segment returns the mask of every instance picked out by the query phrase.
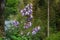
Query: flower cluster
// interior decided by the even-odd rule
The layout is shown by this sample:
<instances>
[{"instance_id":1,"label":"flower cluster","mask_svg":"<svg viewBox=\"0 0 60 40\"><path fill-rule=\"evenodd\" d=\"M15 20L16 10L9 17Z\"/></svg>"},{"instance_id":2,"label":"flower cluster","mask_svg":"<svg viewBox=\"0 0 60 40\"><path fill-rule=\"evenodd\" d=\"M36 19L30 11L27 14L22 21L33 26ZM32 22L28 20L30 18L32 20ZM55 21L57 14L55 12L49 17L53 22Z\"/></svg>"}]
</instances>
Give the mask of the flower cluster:
<instances>
[{"instance_id":1,"label":"flower cluster","mask_svg":"<svg viewBox=\"0 0 60 40\"><path fill-rule=\"evenodd\" d=\"M26 16L27 17L26 22L25 24L24 22L24 29L27 29L32 26L32 22L31 22L33 18L32 11L33 13L32 8L32 4L27 4L27 6L23 9L21 11L22 16ZM32 31L32 35L36 34L40 29L40 26L35 27ZM29 32L26 34L29 35L31 33Z\"/></svg>"},{"instance_id":2,"label":"flower cluster","mask_svg":"<svg viewBox=\"0 0 60 40\"><path fill-rule=\"evenodd\" d=\"M32 35L36 34L40 29L40 26L35 27L32 31Z\"/></svg>"},{"instance_id":3,"label":"flower cluster","mask_svg":"<svg viewBox=\"0 0 60 40\"><path fill-rule=\"evenodd\" d=\"M24 28L26 29L30 27L31 27L32 23L30 22L28 22L24 24Z\"/></svg>"},{"instance_id":4,"label":"flower cluster","mask_svg":"<svg viewBox=\"0 0 60 40\"><path fill-rule=\"evenodd\" d=\"M21 10L22 16L28 15L32 14L32 4L27 4L27 6L23 9Z\"/></svg>"},{"instance_id":5,"label":"flower cluster","mask_svg":"<svg viewBox=\"0 0 60 40\"><path fill-rule=\"evenodd\" d=\"M15 20L14 19L13 24L16 28L19 24L19 22Z\"/></svg>"},{"instance_id":6,"label":"flower cluster","mask_svg":"<svg viewBox=\"0 0 60 40\"><path fill-rule=\"evenodd\" d=\"M33 16L32 15L29 15L28 19L27 17L27 21L32 21Z\"/></svg>"},{"instance_id":7,"label":"flower cluster","mask_svg":"<svg viewBox=\"0 0 60 40\"><path fill-rule=\"evenodd\" d=\"M31 27L32 23L31 21L33 17L32 14L32 4L27 4L27 5L22 11L21 9L22 16L26 16L27 14L27 20L25 21L28 21L24 24L24 28L26 28L26 29L30 27Z\"/></svg>"}]
</instances>

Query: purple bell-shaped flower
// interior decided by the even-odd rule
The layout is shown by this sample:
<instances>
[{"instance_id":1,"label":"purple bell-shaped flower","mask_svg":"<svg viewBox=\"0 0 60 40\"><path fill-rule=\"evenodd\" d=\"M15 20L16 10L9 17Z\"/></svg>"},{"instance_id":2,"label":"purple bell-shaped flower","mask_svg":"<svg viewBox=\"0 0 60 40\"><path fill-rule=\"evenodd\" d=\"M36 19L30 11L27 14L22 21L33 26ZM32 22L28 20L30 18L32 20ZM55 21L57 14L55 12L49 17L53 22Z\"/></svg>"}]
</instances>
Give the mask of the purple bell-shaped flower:
<instances>
[{"instance_id":1,"label":"purple bell-shaped flower","mask_svg":"<svg viewBox=\"0 0 60 40\"><path fill-rule=\"evenodd\" d=\"M19 22L15 20L13 21L13 25L17 27L19 24Z\"/></svg>"}]
</instances>

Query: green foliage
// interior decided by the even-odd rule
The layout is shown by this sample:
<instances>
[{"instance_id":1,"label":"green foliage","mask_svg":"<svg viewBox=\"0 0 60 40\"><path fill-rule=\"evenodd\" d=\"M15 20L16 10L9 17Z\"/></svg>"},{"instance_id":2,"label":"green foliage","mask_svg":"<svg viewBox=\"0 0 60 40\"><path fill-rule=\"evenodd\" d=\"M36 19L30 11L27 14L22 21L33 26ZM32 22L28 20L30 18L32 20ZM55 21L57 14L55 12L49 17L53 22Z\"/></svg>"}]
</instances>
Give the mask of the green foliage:
<instances>
[{"instance_id":1,"label":"green foliage","mask_svg":"<svg viewBox=\"0 0 60 40\"><path fill-rule=\"evenodd\" d=\"M8 30L8 31L6 31L6 36L7 36L7 38L10 38L11 40L28 40L29 39L29 40L40 40L41 39L41 40L45 38L47 33L47 22L48 20L47 20L48 15L47 15L48 13L47 13L47 8L48 8L47 6L49 5L47 5L47 0L6 0L6 6L5 6L5 17L7 19L7 18L10 18L10 21L11 19L13 20L13 19L16 19L17 21L19 21L20 24L19 24L19 27L18 28L14 28L14 27ZM50 16L49 17L50 17L50 20L49 21L50 21L50 34L52 34L52 35L50 35L50 37L45 40L60 40L59 38L60 36L59 36L60 34L59 33L53 34L52 33L55 33L56 32L56 28L58 28L58 27L56 27L56 21L59 23L60 22L60 15L59 15L60 14L60 6L59 5L60 5L60 3L59 3L60 1L59 0L50 0ZM33 5L33 21L32 21L32 27L28 29L27 30L23 29L23 25L24 25L26 19L26 17L22 17L20 12L21 9L23 9L29 3L32 2ZM39 25L39 26L41 26L41 30L37 34L32 36L32 35L29 35L29 36L24 35L22 36L20 35L20 31L24 31L25 32L25 34L29 31L31 32L32 30L35 26ZM12 17L10 18L10 16ZM60 27L60 26L59 27ZM14 28L14 29L13 28ZM59 30L60 30L60 29Z\"/></svg>"},{"instance_id":2,"label":"green foliage","mask_svg":"<svg viewBox=\"0 0 60 40\"><path fill-rule=\"evenodd\" d=\"M54 31L59 31L60 29L59 30L60 26L60 7L59 9L60 5L59 7L60 3L60 0L50 0L50 27L54 29Z\"/></svg>"},{"instance_id":3,"label":"green foliage","mask_svg":"<svg viewBox=\"0 0 60 40\"><path fill-rule=\"evenodd\" d=\"M4 10L5 14L4 12L5 16L5 20L6 19L12 14L13 15L14 13L14 15L18 13L18 6L19 0L6 0L5 11Z\"/></svg>"},{"instance_id":4,"label":"green foliage","mask_svg":"<svg viewBox=\"0 0 60 40\"><path fill-rule=\"evenodd\" d=\"M20 10L24 8L24 6L26 6L29 3L32 2L33 0L19 0L19 3L18 3L18 0L15 1L15 0L7 0L7 2L6 2L6 7L5 7L5 17L8 18L11 14L13 17L11 17L12 18L12 21L14 18L17 19L17 21L19 21L20 25L19 25L19 28L16 29L16 28L13 30L13 28L9 29L8 31L6 31L6 36L7 36L7 38L10 38L11 40L20 40L21 39L21 40L28 40L29 37L29 40L39 40L45 38L46 35L45 35L45 32L44 32L46 29L45 28L47 27L47 9L46 9L47 7L46 7L46 2L44 0L43 1L42 0L40 1L40 0L34 0L35 1L35 3L33 2L33 8L34 10L33 10L33 16L34 17L32 22L32 27L28 29L27 30L23 29L23 25L25 23L26 17L22 17L21 14L18 10ZM33 35L25 36L23 35L23 36L20 36L19 34L20 34L21 29L22 31L24 31L25 34L30 31L31 33L32 29L38 25L41 26L41 30L37 34L32 36ZM42 1L42 4L40 4L41 2ZM21 23L21 21L23 22ZM35 4L35 7L34 7ZM43 5L43 4L45 4ZM39 6L39 5L41 5ZM36 9L35 8L36 7ZM15 14L17 14L15 15ZM44 2L44 3L43 3ZM41 6L42 5L42 6ZM18 7L17 6L18 6ZM13 15L14 15L14 16ZM11 19L10 19L11 20ZM18 35L19 35L19 36Z\"/></svg>"},{"instance_id":5,"label":"green foliage","mask_svg":"<svg viewBox=\"0 0 60 40\"><path fill-rule=\"evenodd\" d=\"M10 28L10 29L6 31L6 38L8 39L9 38L11 40L28 40L28 37L29 38L29 40L31 40L31 37L30 39L29 36L23 35L21 35L19 30L17 29L19 28Z\"/></svg>"},{"instance_id":6,"label":"green foliage","mask_svg":"<svg viewBox=\"0 0 60 40\"><path fill-rule=\"evenodd\" d=\"M0 36L0 40L4 40L1 38Z\"/></svg>"},{"instance_id":7,"label":"green foliage","mask_svg":"<svg viewBox=\"0 0 60 40\"><path fill-rule=\"evenodd\" d=\"M18 4L18 0L6 0L6 6L9 7L14 7L17 6L15 7L19 6L16 4Z\"/></svg>"},{"instance_id":8,"label":"green foliage","mask_svg":"<svg viewBox=\"0 0 60 40\"><path fill-rule=\"evenodd\" d=\"M48 40L60 40L60 32L56 33L55 35L55 33L50 35L50 36L45 39Z\"/></svg>"}]
</instances>

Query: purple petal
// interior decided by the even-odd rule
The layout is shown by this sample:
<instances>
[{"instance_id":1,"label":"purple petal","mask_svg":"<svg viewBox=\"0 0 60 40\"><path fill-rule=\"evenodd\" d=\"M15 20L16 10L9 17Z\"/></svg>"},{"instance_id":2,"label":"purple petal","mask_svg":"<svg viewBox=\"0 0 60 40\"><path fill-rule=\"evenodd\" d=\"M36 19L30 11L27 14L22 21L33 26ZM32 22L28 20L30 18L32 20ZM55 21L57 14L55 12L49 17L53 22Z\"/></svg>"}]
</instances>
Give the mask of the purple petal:
<instances>
[{"instance_id":1,"label":"purple petal","mask_svg":"<svg viewBox=\"0 0 60 40\"><path fill-rule=\"evenodd\" d=\"M28 11L30 15L31 13L32 15L32 10L31 9Z\"/></svg>"},{"instance_id":2,"label":"purple petal","mask_svg":"<svg viewBox=\"0 0 60 40\"><path fill-rule=\"evenodd\" d=\"M38 28L35 28L35 31L38 32Z\"/></svg>"},{"instance_id":3,"label":"purple petal","mask_svg":"<svg viewBox=\"0 0 60 40\"><path fill-rule=\"evenodd\" d=\"M25 29L29 28L28 25L25 25L24 27Z\"/></svg>"},{"instance_id":4,"label":"purple petal","mask_svg":"<svg viewBox=\"0 0 60 40\"><path fill-rule=\"evenodd\" d=\"M19 22L14 20L13 23L14 26L18 26L19 24Z\"/></svg>"},{"instance_id":5,"label":"purple petal","mask_svg":"<svg viewBox=\"0 0 60 40\"><path fill-rule=\"evenodd\" d=\"M29 9L26 5L26 11L30 10Z\"/></svg>"},{"instance_id":6,"label":"purple petal","mask_svg":"<svg viewBox=\"0 0 60 40\"><path fill-rule=\"evenodd\" d=\"M24 9L20 11L22 12L20 13L26 13L26 9Z\"/></svg>"},{"instance_id":7,"label":"purple petal","mask_svg":"<svg viewBox=\"0 0 60 40\"><path fill-rule=\"evenodd\" d=\"M26 14L22 13L22 17L23 16Z\"/></svg>"},{"instance_id":8,"label":"purple petal","mask_svg":"<svg viewBox=\"0 0 60 40\"><path fill-rule=\"evenodd\" d=\"M25 15L29 15L28 11L27 13L26 11Z\"/></svg>"},{"instance_id":9,"label":"purple petal","mask_svg":"<svg viewBox=\"0 0 60 40\"><path fill-rule=\"evenodd\" d=\"M33 31L38 32L40 30L40 26L36 27L33 29Z\"/></svg>"},{"instance_id":10,"label":"purple petal","mask_svg":"<svg viewBox=\"0 0 60 40\"><path fill-rule=\"evenodd\" d=\"M30 27L31 27L32 24L33 23L29 22L25 24L24 28L26 28L26 29Z\"/></svg>"},{"instance_id":11,"label":"purple petal","mask_svg":"<svg viewBox=\"0 0 60 40\"><path fill-rule=\"evenodd\" d=\"M29 4L29 8L32 9L32 4Z\"/></svg>"},{"instance_id":12,"label":"purple petal","mask_svg":"<svg viewBox=\"0 0 60 40\"><path fill-rule=\"evenodd\" d=\"M32 35L36 34L36 32L34 31L32 31Z\"/></svg>"},{"instance_id":13,"label":"purple petal","mask_svg":"<svg viewBox=\"0 0 60 40\"><path fill-rule=\"evenodd\" d=\"M32 26L32 24L33 23L29 22L29 26Z\"/></svg>"},{"instance_id":14,"label":"purple petal","mask_svg":"<svg viewBox=\"0 0 60 40\"><path fill-rule=\"evenodd\" d=\"M27 18L27 21L31 21L33 19L31 18Z\"/></svg>"},{"instance_id":15,"label":"purple petal","mask_svg":"<svg viewBox=\"0 0 60 40\"><path fill-rule=\"evenodd\" d=\"M27 21L31 21L33 17L31 14L30 17L27 18Z\"/></svg>"},{"instance_id":16,"label":"purple petal","mask_svg":"<svg viewBox=\"0 0 60 40\"><path fill-rule=\"evenodd\" d=\"M29 5L29 8L32 9L32 7L33 6Z\"/></svg>"},{"instance_id":17,"label":"purple petal","mask_svg":"<svg viewBox=\"0 0 60 40\"><path fill-rule=\"evenodd\" d=\"M26 13L26 10L24 8L23 13Z\"/></svg>"}]
</instances>

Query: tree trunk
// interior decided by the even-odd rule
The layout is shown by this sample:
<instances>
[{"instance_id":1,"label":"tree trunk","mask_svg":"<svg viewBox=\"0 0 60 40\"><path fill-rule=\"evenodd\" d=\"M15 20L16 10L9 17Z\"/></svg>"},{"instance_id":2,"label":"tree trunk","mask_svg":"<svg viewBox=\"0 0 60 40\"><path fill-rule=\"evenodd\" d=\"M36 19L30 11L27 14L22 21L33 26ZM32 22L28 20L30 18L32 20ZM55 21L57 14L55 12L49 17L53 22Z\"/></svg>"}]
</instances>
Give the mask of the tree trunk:
<instances>
[{"instance_id":1,"label":"tree trunk","mask_svg":"<svg viewBox=\"0 0 60 40\"><path fill-rule=\"evenodd\" d=\"M4 34L5 36L4 31L4 0L0 0L0 37L4 38Z\"/></svg>"}]
</instances>

